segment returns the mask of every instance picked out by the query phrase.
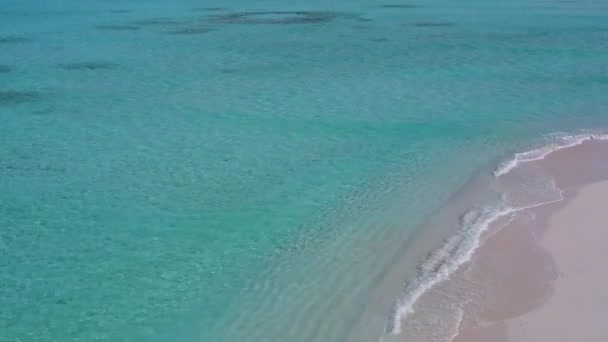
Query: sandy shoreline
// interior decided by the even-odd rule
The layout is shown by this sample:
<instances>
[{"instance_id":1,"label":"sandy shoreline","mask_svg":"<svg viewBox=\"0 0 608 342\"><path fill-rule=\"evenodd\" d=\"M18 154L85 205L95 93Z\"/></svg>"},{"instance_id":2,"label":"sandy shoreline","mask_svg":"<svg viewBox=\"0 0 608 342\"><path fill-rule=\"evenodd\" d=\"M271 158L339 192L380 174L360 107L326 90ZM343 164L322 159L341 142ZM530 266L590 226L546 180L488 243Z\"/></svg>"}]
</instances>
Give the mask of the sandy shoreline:
<instances>
[{"instance_id":1,"label":"sandy shoreline","mask_svg":"<svg viewBox=\"0 0 608 342\"><path fill-rule=\"evenodd\" d=\"M541 340L560 341L608 341L608 328L605 324L608 313L608 267L602 267L608 263L608 253L606 246L608 239L608 212L605 207L608 202L608 181L584 187L571 202L551 217L548 228L541 241L542 246L553 256L559 272L559 278L555 283L555 294L539 309L508 323L509 341L537 341Z\"/></svg>"},{"instance_id":2,"label":"sandy shoreline","mask_svg":"<svg viewBox=\"0 0 608 342\"><path fill-rule=\"evenodd\" d=\"M354 329L349 341L414 342L450 342L608 341L608 325L602 326L601 321L608 313L608 274L597 269L608 263L608 248L600 248L608 241L608 205L608 137L583 136L571 136L582 140L566 145L548 145L530 153L519 154L519 164L508 163L508 168L498 176L485 174L476 177L435 217L428 221L424 231L432 234L422 235L396 263L401 266L387 273L377 291L373 293L360 329ZM385 308L399 290L398 285L407 276L390 316L386 316ZM444 240L437 240L438 235L445 236L445 227L454 227Z\"/></svg>"},{"instance_id":3,"label":"sandy shoreline","mask_svg":"<svg viewBox=\"0 0 608 342\"><path fill-rule=\"evenodd\" d=\"M550 175L562 191L564 200L517 213L509 224L487 239L477 252L469 265L460 270L438 290L453 293L454 283L477 283L477 287L466 286L467 300L462 307L464 313L452 342L521 342L552 341L556 342L583 341L608 341L608 325L603 324L608 316L608 267L604 267L608 262L608 196L608 142L590 142L555 153L529 167L535 171Z\"/></svg>"}]
</instances>

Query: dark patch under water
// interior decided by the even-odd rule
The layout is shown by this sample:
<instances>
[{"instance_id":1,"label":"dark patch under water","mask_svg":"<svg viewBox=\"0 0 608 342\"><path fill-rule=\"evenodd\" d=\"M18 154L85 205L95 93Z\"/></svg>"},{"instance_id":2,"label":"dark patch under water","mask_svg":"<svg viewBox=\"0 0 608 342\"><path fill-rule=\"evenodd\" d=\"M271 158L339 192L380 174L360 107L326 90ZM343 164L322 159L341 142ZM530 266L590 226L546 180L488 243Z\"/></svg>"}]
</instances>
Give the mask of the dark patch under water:
<instances>
[{"instance_id":1,"label":"dark patch under water","mask_svg":"<svg viewBox=\"0 0 608 342\"><path fill-rule=\"evenodd\" d=\"M132 12L132 10L120 9L115 9L117 10L112 10L109 12L114 13L128 13Z\"/></svg>"},{"instance_id":2,"label":"dark patch under water","mask_svg":"<svg viewBox=\"0 0 608 342\"><path fill-rule=\"evenodd\" d=\"M193 8L190 10L197 12L205 12L222 11L226 11L229 9L226 7L196 7L198 8Z\"/></svg>"},{"instance_id":3,"label":"dark patch under water","mask_svg":"<svg viewBox=\"0 0 608 342\"><path fill-rule=\"evenodd\" d=\"M28 103L34 102L42 98L42 94L38 92L32 91L12 91L0 91L0 106L7 106L19 104Z\"/></svg>"},{"instance_id":4,"label":"dark patch under water","mask_svg":"<svg viewBox=\"0 0 608 342\"><path fill-rule=\"evenodd\" d=\"M55 111L55 107L54 106L50 106L45 108L36 110L33 111L32 114L39 115L44 115L52 113Z\"/></svg>"},{"instance_id":5,"label":"dark patch under water","mask_svg":"<svg viewBox=\"0 0 608 342\"><path fill-rule=\"evenodd\" d=\"M550 33L546 32L536 31L530 31L526 32L520 32L492 33L485 35L486 39L504 41L506 42L511 41L521 41L531 39L535 39L544 38L550 36Z\"/></svg>"},{"instance_id":6,"label":"dark patch under water","mask_svg":"<svg viewBox=\"0 0 608 342\"><path fill-rule=\"evenodd\" d=\"M142 28L141 27L133 25L99 25L94 28L96 28L100 30L105 30L124 31L130 31L139 30Z\"/></svg>"},{"instance_id":7,"label":"dark patch under water","mask_svg":"<svg viewBox=\"0 0 608 342\"><path fill-rule=\"evenodd\" d=\"M378 6L382 8L395 9L411 9L418 8L422 7L420 5L406 4L386 4Z\"/></svg>"},{"instance_id":8,"label":"dark patch under water","mask_svg":"<svg viewBox=\"0 0 608 342\"><path fill-rule=\"evenodd\" d=\"M445 22L420 22L412 24L412 26L419 27L448 27L455 26L455 23Z\"/></svg>"},{"instance_id":9,"label":"dark patch under water","mask_svg":"<svg viewBox=\"0 0 608 342\"><path fill-rule=\"evenodd\" d=\"M224 74L232 74L237 72L238 70L239 69L227 68L223 68L218 70L220 71L220 72Z\"/></svg>"},{"instance_id":10,"label":"dark patch under water","mask_svg":"<svg viewBox=\"0 0 608 342\"><path fill-rule=\"evenodd\" d=\"M0 164L0 170L10 171L33 172L47 172L62 173L66 171L64 168L60 168L43 165L34 165L30 166L24 165L4 165Z\"/></svg>"},{"instance_id":11,"label":"dark patch under water","mask_svg":"<svg viewBox=\"0 0 608 342\"><path fill-rule=\"evenodd\" d=\"M74 13L69 11L59 10L33 10L28 10L5 11L1 13L8 15L15 16L22 16L26 17L37 16L63 16L68 15Z\"/></svg>"},{"instance_id":12,"label":"dark patch under water","mask_svg":"<svg viewBox=\"0 0 608 342\"><path fill-rule=\"evenodd\" d=\"M293 24L316 24L329 22L340 16L339 13L322 11L261 11L255 12L240 12L225 14L212 15L211 18L217 21L230 24L280 24L284 25Z\"/></svg>"},{"instance_id":13,"label":"dark patch under water","mask_svg":"<svg viewBox=\"0 0 608 342\"><path fill-rule=\"evenodd\" d=\"M144 19L133 22L133 24L140 26L154 26L171 25L175 25L184 24L185 22L181 20L177 20L172 18L151 18L149 19Z\"/></svg>"},{"instance_id":14,"label":"dark patch under water","mask_svg":"<svg viewBox=\"0 0 608 342\"><path fill-rule=\"evenodd\" d=\"M169 31L166 33L173 35L194 35L208 33L216 30L212 29L214 28L202 27L193 27L191 28L186 28Z\"/></svg>"},{"instance_id":15,"label":"dark patch under water","mask_svg":"<svg viewBox=\"0 0 608 342\"><path fill-rule=\"evenodd\" d=\"M379 38L370 38L370 41L377 42L387 42L388 40L387 38L381 37Z\"/></svg>"},{"instance_id":16,"label":"dark patch under water","mask_svg":"<svg viewBox=\"0 0 608 342\"><path fill-rule=\"evenodd\" d=\"M79 62L77 63L60 64L60 68L61 67L68 70L98 70L113 69L119 66L115 63L107 62Z\"/></svg>"},{"instance_id":17,"label":"dark patch under water","mask_svg":"<svg viewBox=\"0 0 608 342\"><path fill-rule=\"evenodd\" d=\"M7 73L11 72L13 70L8 66L4 65L0 65L0 74Z\"/></svg>"},{"instance_id":18,"label":"dark patch under water","mask_svg":"<svg viewBox=\"0 0 608 342\"><path fill-rule=\"evenodd\" d=\"M15 36L3 36L5 37L0 37L0 44L7 44L22 43L31 41L31 39L25 37Z\"/></svg>"}]
</instances>

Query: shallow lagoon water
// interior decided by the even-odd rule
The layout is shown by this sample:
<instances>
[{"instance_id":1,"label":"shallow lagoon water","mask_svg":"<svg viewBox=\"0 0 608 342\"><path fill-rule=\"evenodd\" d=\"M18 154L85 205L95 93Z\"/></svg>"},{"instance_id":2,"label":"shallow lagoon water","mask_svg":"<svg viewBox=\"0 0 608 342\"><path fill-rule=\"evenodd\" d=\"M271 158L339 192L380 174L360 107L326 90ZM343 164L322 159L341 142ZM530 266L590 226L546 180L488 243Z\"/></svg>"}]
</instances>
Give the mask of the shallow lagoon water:
<instances>
[{"instance_id":1,"label":"shallow lagoon water","mask_svg":"<svg viewBox=\"0 0 608 342\"><path fill-rule=\"evenodd\" d=\"M374 288L416 238L423 223L474 175L553 132L608 127L606 115L608 6L601 2L519 1L507 4L490 1L402 3L364 2L238 3L163 2L150 0L131 3L92 1L80 4L4 1L0 14L0 64L11 69L0 74L0 247L2 251L0 296L2 300L0 340L259 341L348 341L352 330L383 331L384 325L359 320L373 301ZM391 307L376 308L388 318Z\"/></svg>"}]
</instances>

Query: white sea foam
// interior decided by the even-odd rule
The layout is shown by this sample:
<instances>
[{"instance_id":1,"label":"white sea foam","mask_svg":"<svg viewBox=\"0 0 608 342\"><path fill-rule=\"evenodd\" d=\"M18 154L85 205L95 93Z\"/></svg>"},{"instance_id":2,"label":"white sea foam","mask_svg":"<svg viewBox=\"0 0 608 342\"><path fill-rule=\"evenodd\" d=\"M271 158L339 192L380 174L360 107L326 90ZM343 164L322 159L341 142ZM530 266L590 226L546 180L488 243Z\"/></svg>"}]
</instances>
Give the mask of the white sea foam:
<instances>
[{"instance_id":1,"label":"white sea foam","mask_svg":"<svg viewBox=\"0 0 608 342\"><path fill-rule=\"evenodd\" d=\"M455 338L460 334L460 330L459 329L464 317L464 312L461 308L457 308L457 316L454 322L453 331L450 337L449 336L449 341L452 342L454 338Z\"/></svg>"},{"instance_id":2,"label":"white sea foam","mask_svg":"<svg viewBox=\"0 0 608 342\"><path fill-rule=\"evenodd\" d=\"M501 205L472 209L461 216L459 228L456 234L447 239L440 248L430 254L426 261L418 267L418 274L416 278L405 286L401 297L397 300L387 326L387 332L397 335L401 333L403 320L414 312L414 307L417 301L428 291L441 282L448 279L458 268L470 260L474 253L479 247L483 233L488 229L493 222L505 217L509 217L509 221L513 218L514 214L520 211L563 200L562 190L556 187L553 181L552 187L556 192L556 198L522 206L509 206L506 196L502 196ZM506 174L523 163L544 159L549 154L558 150L578 145L590 139L608 140L608 134L589 133L576 135L562 135L554 138L556 141L544 147L521 153L515 154L514 158L502 164L494 173L495 178Z\"/></svg>"},{"instance_id":3,"label":"white sea foam","mask_svg":"<svg viewBox=\"0 0 608 342\"><path fill-rule=\"evenodd\" d=\"M390 324L388 331L393 334L400 334L402 321L409 315L414 312L414 305L422 295L439 283L447 279L461 265L468 261L478 246L482 234L491 223L504 216L514 213L516 209L506 207L504 208L486 208L478 209L463 215L463 223L458 233L446 240L442 247L430 254L428 259L419 267L419 273L416 279L409 283L404 290L404 294L395 305ZM468 220L472 218L471 222L464 222Z\"/></svg>"},{"instance_id":4,"label":"white sea foam","mask_svg":"<svg viewBox=\"0 0 608 342\"><path fill-rule=\"evenodd\" d=\"M406 286L403 292L404 294L395 305L387 331L394 334L400 334L402 330L402 322L406 317L414 312L414 306L421 296L439 283L445 280L462 265L469 261L480 244L482 234L486 231L491 224L501 218L511 216L520 211L563 200L563 190L556 188L559 197L553 200L522 207L503 207L475 209L463 214L461 227L457 233L446 240L442 247L430 254L428 259L419 267L419 273L417 278Z\"/></svg>"},{"instance_id":5,"label":"white sea foam","mask_svg":"<svg viewBox=\"0 0 608 342\"><path fill-rule=\"evenodd\" d=\"M523 163L534 161L542 160L548 155L559 150L576 146L586 141L595 139L598 140L608 140L608 133L588 133L586 134L568 135L554 136L555 141L542 147L528 151L514 154L513 158L510 159L501 164L494 170L493 175L497 178L506 174Z\"/></svg>"}]
</instances>

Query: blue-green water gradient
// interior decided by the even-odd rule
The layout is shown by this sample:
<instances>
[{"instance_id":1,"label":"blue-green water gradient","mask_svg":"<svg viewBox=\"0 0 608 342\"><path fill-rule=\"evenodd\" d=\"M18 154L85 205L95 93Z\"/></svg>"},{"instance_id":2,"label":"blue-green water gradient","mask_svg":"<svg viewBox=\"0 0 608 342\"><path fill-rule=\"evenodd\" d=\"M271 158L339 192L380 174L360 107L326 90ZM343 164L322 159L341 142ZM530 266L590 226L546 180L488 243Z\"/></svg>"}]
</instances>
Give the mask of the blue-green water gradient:
<instances>
[{"instance_id":1,"label":"blue-green water gradient","mask_svg":"<svg viewBox=\"0 0 608 342\"><path fill-rule=\"evenodd\" d=\"M228 1L217 3L190 1L30 1L0 0L0 308L0 341L348 341L351 329L367 324L359 319L378 281L428 217L476 172L550 132L608 127L608 3L601 1L417 1L409 3L373 1Z\"/></svg>"}]
</instances>

